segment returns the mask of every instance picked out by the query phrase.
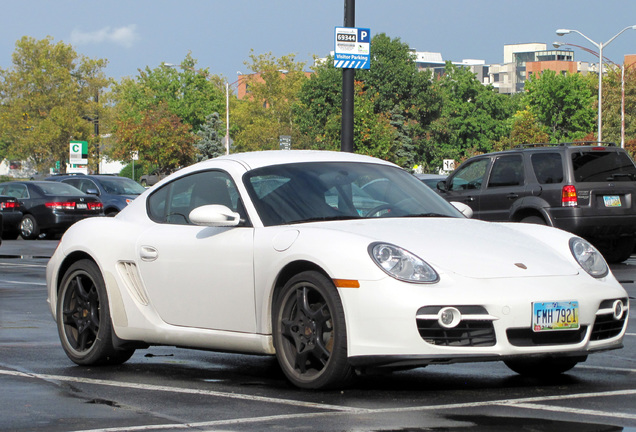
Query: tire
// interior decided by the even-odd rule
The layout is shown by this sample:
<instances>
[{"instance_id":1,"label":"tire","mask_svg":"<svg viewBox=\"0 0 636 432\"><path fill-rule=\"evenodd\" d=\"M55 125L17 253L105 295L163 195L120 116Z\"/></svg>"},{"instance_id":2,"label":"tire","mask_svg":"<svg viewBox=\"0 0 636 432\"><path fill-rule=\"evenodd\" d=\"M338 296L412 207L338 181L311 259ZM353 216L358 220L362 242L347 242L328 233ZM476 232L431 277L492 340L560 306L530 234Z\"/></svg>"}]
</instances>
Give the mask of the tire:
<instances>
[{"instance_id":1,"label":"tire","mask_svg":"<svg viewBox=\"0 0 636 432\"><path fill-rule=\"evenodd\" d=\"M79 365L112 365L124 363L133 355L135 349L118 349L113 346L113 332L106 289L100 270L93 261L84 259L75 263L65 272L59 292L57 303L57 324L58 332L64 351L73 362Z\"/></svg>"},{"instance_id":2,"label":"tire","mask_svg":"<svg viewBox=\"0 0 636 432\"><path fill-rule=\"evenodd\" d=\"M521 219L522 224L523 223L529 223L543 225L547 225L545 221L542 217L538 216L528 216Z\"/></svg>"},{"instance_id":3,"label":"tire","mask_svg":"<svg viewBox=\"0 0 636 432\"><path fill-rule=\"evenodd\" d=\"M37 239L40 233L40 229L38 224L35 218L32 215L28 214L23 216L19 228L21 237L26 240L30 240Z\"/></svg>"},{"instance_id":4,"label":"tire","mask_svg":"<svg viewBox=\"0 0 636 432\"><path fill-rule=\"evenodd\" d=\"M531 359L527 359L505 360L504 362L509 369L523 376L537 378L547 378L556 376L568 371L575 367L580 362L584 362L588 356L577 357L562 357Z\"/></svg>"},{"instance_id":5,"label":"tire","mask_svg":"<svg viewBox=\"0 0 636 432\"><path fill-rule=\"evenodd\" d=\"M315 271L305 271L291 278L276 296L273 307L273 340L279 364L287 378L297 387L308 389L324 389L344 386L353 376L354 372L347 359L347 338L344 311L337 291L330 279Z\"/></svg>"},{"instance_id":6,"label":"tire","mask_svg":"<svg viewBox=\"0 0 636 432\"><path fill-rule=\"evenodd\" d=\"M599 250L608 263L621 263L630 258L634 250L636 242L635 237L621 237L613 240L591 242L599 249Z\"/></svg>"},{"instance_id":7,"label":"tire","mask_svg":"<svg viewBox=\"0 0 636 432\"><path fill-rule=\"evenodd\" d=\"M6 231L2 233L2 239L7 240L16 240L20 235L20 231Z\"/></svg>"}]
</instances>

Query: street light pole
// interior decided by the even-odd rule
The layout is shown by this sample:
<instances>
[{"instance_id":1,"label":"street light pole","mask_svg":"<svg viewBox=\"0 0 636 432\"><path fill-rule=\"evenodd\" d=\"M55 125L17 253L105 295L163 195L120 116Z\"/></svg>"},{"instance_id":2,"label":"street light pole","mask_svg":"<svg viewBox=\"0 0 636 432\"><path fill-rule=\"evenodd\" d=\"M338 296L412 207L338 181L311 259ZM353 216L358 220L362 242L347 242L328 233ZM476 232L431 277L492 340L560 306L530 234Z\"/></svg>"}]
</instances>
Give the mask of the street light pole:
<instances>
[{"instance_id":1,"label":"street light pole","mask_svg":"<svg viewBox=\"0 0 636 432\"><path fill-rule=\"evenodd\" d=\"M636 25L626 27L607 41L604 43L597 43L579 31L578 30L562 29L558 29L555 33L559 36L563 36L572 32L577 33L586 39L595 46L598 48L599 67L598 102L598 126L597 139L600 143L602 140L602 87L603 65L603 47L608 45L617 37L628 29L636 29Z\"/></svg>"}]
</instances>

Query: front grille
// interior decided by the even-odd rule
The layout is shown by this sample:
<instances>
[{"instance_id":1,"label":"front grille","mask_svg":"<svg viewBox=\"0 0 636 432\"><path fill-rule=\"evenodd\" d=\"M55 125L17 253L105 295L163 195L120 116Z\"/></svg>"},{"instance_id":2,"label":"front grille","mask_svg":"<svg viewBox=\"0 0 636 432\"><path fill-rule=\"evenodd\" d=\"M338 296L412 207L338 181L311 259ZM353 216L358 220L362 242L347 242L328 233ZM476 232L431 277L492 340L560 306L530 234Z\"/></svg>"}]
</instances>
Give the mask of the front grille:
<instances>
[{"instance_id":1,"label":"front grille","mask_svg":"<svg viewBox=\"0 0 636 432\"><path fill-rule=\"evenodd\" d=\"M535 332L530 328L511 328L506 331L507 337L510 343L515 346L523 347L534 346L557 345L573 344L580 343L584 338L587 330L587 326L582 326L577 330L559 330L540 332Z\"/></svg>"},{"instance_id":2,"label":"front grille","mask_svg":"<svg viewBox=\"0 0 636 432\"><path fill-rule=\"evenodd\" d=\"M602 302L597 313L595 321L592 330L590 340L595 341L603 340L618 336L623 329L628 315L628 298L622 298L622 300L625 310L621 319L617 320L613 318L613 304L617 299L606 300Z\"/></svg>"},{"instance_id":3,"label":"front grille","mask_svg":"<svg viewBox=\"0 0 636 432\"><path fill-rule=\"evenodd\" d=\"M430 344L442 346L465 347L475 347L494 346L496 342L496 338L492 318L488 314L485 308L481 306L452 306L459 310L462 315L462 320L455 328L446 328L441 326L438 322L437 314L445 306L427 306L419 309L416 320L419 333L423 340Z\"/></svg>"}]
</instances>

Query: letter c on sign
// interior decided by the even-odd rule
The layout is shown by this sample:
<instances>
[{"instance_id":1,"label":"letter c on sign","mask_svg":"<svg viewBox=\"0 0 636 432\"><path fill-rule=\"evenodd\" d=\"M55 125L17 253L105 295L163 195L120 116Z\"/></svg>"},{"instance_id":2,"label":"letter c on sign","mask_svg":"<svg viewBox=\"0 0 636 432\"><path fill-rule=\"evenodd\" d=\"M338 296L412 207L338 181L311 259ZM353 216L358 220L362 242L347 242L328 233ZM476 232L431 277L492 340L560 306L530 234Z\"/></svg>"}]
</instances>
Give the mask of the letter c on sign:
<instances>
[{"instance_id":1,"label":"letter c on sign","mask_svg":"<svg viewBox=\"0 0 636 432\"><path fill-rule=\"evenodd\" d=\"M79 146L78 144L74 144L73 147L73 152L79 152Z\"/></svg>"}]
</instances>

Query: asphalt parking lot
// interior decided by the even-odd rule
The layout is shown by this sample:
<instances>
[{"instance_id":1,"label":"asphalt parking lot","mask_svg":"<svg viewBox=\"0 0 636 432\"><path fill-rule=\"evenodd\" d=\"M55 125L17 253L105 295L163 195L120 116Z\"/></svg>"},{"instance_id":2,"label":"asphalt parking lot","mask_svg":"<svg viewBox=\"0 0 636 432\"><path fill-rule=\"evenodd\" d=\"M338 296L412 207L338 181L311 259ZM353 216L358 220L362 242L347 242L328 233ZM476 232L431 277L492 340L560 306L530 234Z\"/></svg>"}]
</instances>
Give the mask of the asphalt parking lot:
<instances>
[{"instance_id":1,"label":"asphalt parking lot","mask_svg":"<svg viewBox=\"0 0 636 432\"><path fill-rule=\"evenodd\" d=\"M45 265L57 241L4 241L0 249L0 431L283 431L444 431L448 430L527 431L636 431L636 325L630 321L624 349L594 355L567 374L552 381L523 378L512 373L501 363L441 365L383 375L361 376L346 390L322 392L302 391L288 385L274 358L187 350L170 347L158 347L137 351L130 361L118 367L99 368L75 366L63 353L46 302ZM632 300L636 297L636 260L635 256L624 264L613 266L615 275L627 289Z\"/></svg>"}]
</instances>

